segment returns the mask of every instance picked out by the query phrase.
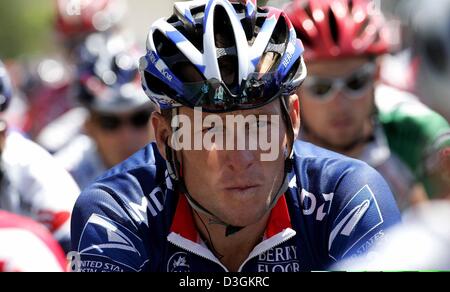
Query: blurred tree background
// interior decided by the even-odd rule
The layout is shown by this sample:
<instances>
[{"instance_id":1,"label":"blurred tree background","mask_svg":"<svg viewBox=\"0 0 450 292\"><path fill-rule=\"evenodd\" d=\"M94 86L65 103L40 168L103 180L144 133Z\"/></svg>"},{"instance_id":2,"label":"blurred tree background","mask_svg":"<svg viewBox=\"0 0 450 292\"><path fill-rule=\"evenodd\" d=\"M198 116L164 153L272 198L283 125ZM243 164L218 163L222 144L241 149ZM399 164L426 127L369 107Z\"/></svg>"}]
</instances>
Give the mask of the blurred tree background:
<instances>
[{"instance_id":1,"label":"blurred tree background","mask_svg":"<svg viewBox=\"0 0 450 292\"><path fill-rule=\"evenodd\" d=\"M45 54L49 54L58 48L57 39L53 30L53 26L55 10L54 6L56 0L0 0L0 58L6 59L10 58L27 57ZM130 11L129 15L124 19L125 26L135 32L139 39L144 39L148 28L152 21L171 12L173 0L127 0ZM270 5L278 7L290 0L258 0L258 5Z\"/></svg>"},{"instance_id":2,"label":"blurred tree background","mask_svg":"<svg viewBox=\"0 0 450 292\"><path fill-rule=\"evenodd\" d=\"M18 57L25 54L30 55L36 54L43 51L47 51L53 48L53 39L52 26L54 10L53 9L54 2L51 0L2 0L0 6L0 56L3 58L9 58Z\"/></svg>"}]
</instances>

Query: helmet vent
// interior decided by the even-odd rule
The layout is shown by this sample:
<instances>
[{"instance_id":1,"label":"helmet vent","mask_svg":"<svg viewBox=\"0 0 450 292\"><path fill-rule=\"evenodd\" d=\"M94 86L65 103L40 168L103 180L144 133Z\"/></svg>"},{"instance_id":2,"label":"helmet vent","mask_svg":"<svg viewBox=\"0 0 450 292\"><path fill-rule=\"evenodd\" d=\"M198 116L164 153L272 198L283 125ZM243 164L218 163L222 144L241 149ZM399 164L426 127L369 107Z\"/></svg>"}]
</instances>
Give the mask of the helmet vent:
<instances>
[{"instance_id":1,"label":"helmet vent","mask_svg":"<svg viewBox=\"0 0 450 292\"><path fill-rule=\"evenodd\" d=\"M359 28L356 34L357 37L361 37L363 35L367 28L370 22L368 18L366 18ZM378 39L374 40L377 42L379 39L379 33L377 33L377 35Z\"/></svg>"},{"instance_id":2,"label":"helmet vent","mask_svg":"<svg viewBox=\"0 0 450 292\"><path fill-rule=\"evenodd\" d=\"M176 96L176 92L166 84L145 70L144 75L145 81L150 90L157 94L162 95L166 95L170 97Z\"/></svg>"},{"instance_id":3,"label":"helmet vent","mask_svg":"<svg viewBox=\"0 0 450 292\"><path fill-rule=\"evenodd\" d=\"M334 13L331 8L328 11L328 15L330 30L331 36L335 44L338 45L339 43L339 30L338 30L336 17Z\"/></svg>"},{"instance_id":4,"label":"helmet vent","mask_svg":"<svg viewBox=\"0 0 450 292\"><path fill-rule=\"evenodd\" d=\"M310 5L303 4L307 6L304 8L304 12L308 15L308 18L313 20L315 23L315 20L312 13Z\"/></svg>"},{"instance_id":5,"label":"helmet vent","mask_svg":"<svg viewBox=\"0 0 450 292\"><path fill-rule=\"evenodd\" d=\"M221 6L216 6L214 13L214 30L215 46L218 48L222 48L227 49L232 48L236 48L236 39L233 30L232 24L230 19L225 9ZM226 54L218 58L219 67L222 79L229 88L233 91L238 90L238 73L239 71L238 60L236 56Z\"/></svg>"},{"instance_id":6,"label":"helmet vent","mask_svg":"<svg viewBox=\"0 0 450 292\"><path fill-rule=\"evenodd\" d=\"M353 15L353 10L354 4L353 0L348 0L348 9Z\"/></svg>"},{"instance_id":7,"label":"helmet vent","mask_svg":"<svg viewBox=\"0 0 450 292\"><path fill-rule=\"evenodd\" d=\"M180 81L187 82L198 82L204 79L199 71L181 51L177 48L175 44L171 41L162 33L157 29L154 34L155 43L159 44L156 48L159 55L164 62L175 75L179 77Z\"/></svg>"}]
</instances>

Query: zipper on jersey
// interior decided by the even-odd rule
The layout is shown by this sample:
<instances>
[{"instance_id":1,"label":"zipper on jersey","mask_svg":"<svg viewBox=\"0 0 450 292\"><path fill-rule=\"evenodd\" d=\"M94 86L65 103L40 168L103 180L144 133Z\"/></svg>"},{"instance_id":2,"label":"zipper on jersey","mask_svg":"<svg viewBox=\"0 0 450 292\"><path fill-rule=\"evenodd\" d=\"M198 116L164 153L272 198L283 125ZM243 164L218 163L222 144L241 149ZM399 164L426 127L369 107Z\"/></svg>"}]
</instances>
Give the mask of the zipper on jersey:
<instances>
[{"instance_id":1,"label":"zipper on jersey","mask_svg":"<svg viewBox=\"0 0 450 292\"><path fill-rule=\"evenodd\" d=\"M247 263L251 260L272 249L286 242L292 238L296 235L296 232L290 228L288 228L283 231L272 237L262 242L256 246L250 254L249 256L243 263L238 270L238 272L242 272L242 270Z\"/></svg>"},{"instance_id":2,"label":"zipper on jersey","mask_svg":"<svg viewBox=\"0 0 450 292\"><path fill-rule=\"evenodd\" d=\"M192 254L194 254L202 258L215 263L219 265L220 267L224 269L225 272L229 272L229 271L209 250L197 243L195 243L175 233L171 233L167 238L169 242L175 246L184 250Z\"/></svg>"},{"instance_id":3,"label":"zipper on jersey","mask_svg":"<svg viewBox=\"0 0 450 292\"><path fill-rule=\"evenodd\" d=\"M224 269L225 273L230 271L213 255L211 251L197 243L195 243L175 233L171 233L168 237L168 241L175 246L188 252L196 255L204 259L208 260L217 264ZM244 266L252 259L286 242L295 236L296 232L290 228L288 228L283 231L272 237L262 242L255 247L248 257L243 263L238 270L238 272L241 272Z\"/></svg>"}]
</instances>

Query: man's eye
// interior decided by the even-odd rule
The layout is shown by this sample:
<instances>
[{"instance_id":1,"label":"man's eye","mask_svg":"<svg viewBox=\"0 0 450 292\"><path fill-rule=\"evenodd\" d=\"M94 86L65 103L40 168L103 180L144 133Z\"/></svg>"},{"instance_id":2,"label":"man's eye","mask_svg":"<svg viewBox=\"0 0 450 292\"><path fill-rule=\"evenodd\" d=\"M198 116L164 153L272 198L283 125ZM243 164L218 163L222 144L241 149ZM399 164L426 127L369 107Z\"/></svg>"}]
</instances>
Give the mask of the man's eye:
<instances>
[{"instance_id":1,"label":"man's eye","mask_svg":"<svg viewBox=\"0 0 450 292\"><path fill-rule=\"evenodd\" d=\"M266 120L258 120L257 123L257 127L260 128L264 128L269 126L270 124L270 122Z\"/></svg>"},{"instance_id":2,"label":"man's eye","mask_svg":"<svg viewBox=\"0 0 450 292\"><path fill-rule=\"evenodd\" d=\"M209 133L207 132L213 133L222 132L223 130L223 128L218 126L211 126L213 127L209 127L203 128L202 132L205 133Z\"/></svg>"},{"instance_id":3,"label":"man's eye","mask_svg":"<svg viewBox=\"0 0 450 292\"><path fill-rule=\"evenodd\" d=\"M205 133L210 131L214 129L214 127L206 127L208 128L203 128L202 132Z\"/></svg>"},{"instance_id":4,"label":"man's eye","mask_svg":"<svg viewBox=\"0 0 450 292\"><path fill-rule=\"evenodd\" d=\"M318 95L324 95L328 93L331 89L331 84L323 83L319 83L312 87L313 92Z\"/></svg>"}]
</instances>

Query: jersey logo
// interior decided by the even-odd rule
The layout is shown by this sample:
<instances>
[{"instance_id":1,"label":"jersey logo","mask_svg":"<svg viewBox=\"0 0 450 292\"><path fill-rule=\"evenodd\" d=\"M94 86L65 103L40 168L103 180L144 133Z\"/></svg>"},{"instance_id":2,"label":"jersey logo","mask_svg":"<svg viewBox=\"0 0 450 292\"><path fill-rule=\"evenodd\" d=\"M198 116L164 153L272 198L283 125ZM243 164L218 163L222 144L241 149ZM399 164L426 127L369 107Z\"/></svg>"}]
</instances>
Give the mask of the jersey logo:
<instances>
[{"instance_id":1,"label":"jersey logo","mask_svg":"<svg viewBox=\"0 0 450 292\"><path fill-rule=\"evenodd\" d=\"M298 258L297 251L297 246L281 246L275 247L263 253L258 256L257 269L258 272L267 272L271 273L276 272L298 272L301 270L300 266L300 262Z\"/></svg>"},{"instance_id":2,"label":"jersey logo","mask_svg":"<svg viewBox=\"0 0 450 292\"><path fill-rule=\"evenodd\" d=\"M184 252L178 252L171 256L171 257L168 262L167 267L167 272L190 272L190 266L187 262L187 259L188 255Z\"/></svg>"},{"instance_id":3,"label":"jersey logo","mask_svg":"<svg viewBox=\"0 0 450 292\"><path fill-rule=\"evenodd\" d=\"M314 194L302 189L300 196L301 200L302 211L303 215L308 216L315 215L316 221L322 221L330 213L333 200L334 196L334 193L326 194L322 193L321 197L317 197Z\"/></svg>"},{"instance_id":4,"label":"jersey logo","mask_svg":"<svg viewBox=\"0 0 450 292\"><path fill-rule=\"evenodd\" d=\"M129 205L132 211L131 214L134 220L138 222L143 222L147 227L149 226L148 221L148 209L151 215L155 217L163 210L163 206L157 196L158 194L163 196L162 188L157 187L149 195L150 199L153 204L151 204L147 198L143 197L140 205L132 202Z\"/></svg>"},{"instance_id":5,"label":"jersey logo","mask_svg":"<svg viewBox=\"0 0 450 292\"><path fill-rule=\"evenodd\" d=\"M369 236L372 231L384 222L381 212L375 197L372 191L368 185L366 185L357 193L351 199L340 212L333 224L334 227L330 234L328 246L329 250L329 255L335 260L341 259L347 255L355 248L359 246L363 239Z\"/></svg>"},{"instance_id":6,"label":"jersey logo","mask_svg":"<svg viewBox=\"0 0 450 292\"><path fill-rule=\"evenodd\" d=\"M138 249L142 247L142 243L140 239L124 226L107 218L97 214L92 214L84 228L80 238L78 249L81 255L93 255L111 258L122 264L132 266L137 262L141 262L141 254Z\"/></svg>"}]
</instances>

